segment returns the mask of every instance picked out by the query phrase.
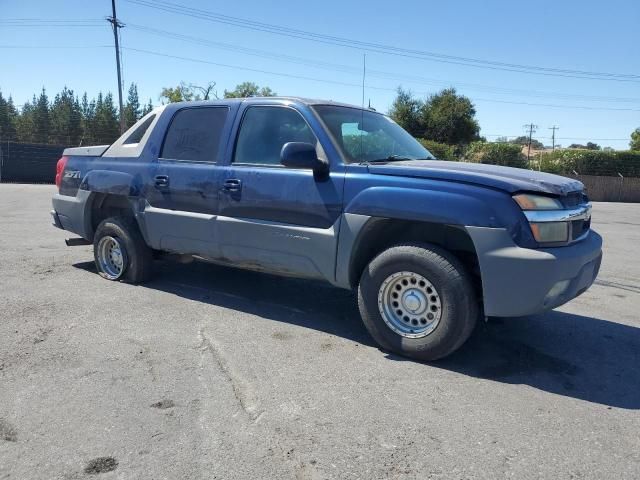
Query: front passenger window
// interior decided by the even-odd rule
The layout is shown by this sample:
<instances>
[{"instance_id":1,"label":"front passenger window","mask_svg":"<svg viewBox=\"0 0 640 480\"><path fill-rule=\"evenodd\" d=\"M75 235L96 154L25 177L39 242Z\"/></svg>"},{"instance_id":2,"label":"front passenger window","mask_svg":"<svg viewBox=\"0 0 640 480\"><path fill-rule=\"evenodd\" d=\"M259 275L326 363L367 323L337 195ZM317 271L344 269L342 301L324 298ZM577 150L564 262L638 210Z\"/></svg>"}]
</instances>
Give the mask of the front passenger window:
<instances>
[{"instance_id":1,"label":"front passenger window","mask_svg":"<svg viewBox=\"0 0 640 480\"><path fill-rule=\"evenodd\" d=\"M318 143L315 136L301 115L293 109L286 107L256 106L247 109L240 128L233 162L241 164L255 164L280 165L280 153L283 145L289 142L304 142L314 144Z\"/></svg>"}]
</instances>

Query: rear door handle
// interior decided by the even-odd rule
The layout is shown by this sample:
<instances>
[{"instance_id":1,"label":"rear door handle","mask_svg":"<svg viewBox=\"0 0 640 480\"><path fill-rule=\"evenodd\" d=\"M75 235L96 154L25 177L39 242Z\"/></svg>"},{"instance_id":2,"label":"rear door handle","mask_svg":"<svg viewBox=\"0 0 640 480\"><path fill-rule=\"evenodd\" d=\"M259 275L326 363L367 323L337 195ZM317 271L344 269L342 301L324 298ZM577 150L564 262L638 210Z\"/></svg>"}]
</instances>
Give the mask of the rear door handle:
<instances>
[{"instance_id":1,"label":"rear door handle","mask_svg":"<svg viewBox=\"0 0 640 480\"><path fill-rule=\"evenodd\" d=\"M224 181L223 190L223 191L228 192L240 192L242 188L242 181L238 179L228 179Z\"/></svg>"},{"instance_id":2,"label":"rear door handle","mask_svg":"<svg viewBox=\"0 0 640 480\"><path fill-rule=\"evenodd\" d=\"M156 188L165 188L169 186L169 177L166 175L157 175L154 180Z\"/></svg>"}]
</instances>

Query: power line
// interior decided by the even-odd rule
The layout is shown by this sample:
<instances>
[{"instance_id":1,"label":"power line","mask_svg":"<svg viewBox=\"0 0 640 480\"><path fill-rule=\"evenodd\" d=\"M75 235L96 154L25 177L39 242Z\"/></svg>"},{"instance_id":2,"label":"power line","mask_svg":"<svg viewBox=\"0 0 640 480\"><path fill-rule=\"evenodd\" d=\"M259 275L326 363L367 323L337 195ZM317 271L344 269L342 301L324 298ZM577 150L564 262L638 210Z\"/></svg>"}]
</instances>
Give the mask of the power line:
<instances>
[{"instance_id":1,"label":"power line","mask_svg":"<svg viewBox=\"0 0 640 480\"><path fill-rule=\"evenodd\" d=\"M456 64L472 67L532 74L556 76L597 80L604 80L634 82L640 81L640 75L630 74L565 69L508 63L481 59L477 58L448 55L427 51L414 50L370 42L360 41L343 37L327 35L240 18L185 6L165 1L157 0L153 2L146 0L127 0L128 2L154 9L179 14L213 22L259 31L328 44L380 53L440 62Z\"/></svg>"},{"instance_id":2,"label":"power line","mask_svg":"<svg viewBox=\"0 0 640 480\"><path fill-rule=\"evenodd\" d=\"M141 25L128 23L127 28L133 30L166 38L172 38L189 43L232 51L263 58L270 58L281 61L286 62L358 75L362 72L354 66L317 61L305 58L281 54L268 51L238 46L227 43L213 41L199 37L195 37ZM390 72L369 69L368 74L373 77L395 79L419 84L453 86L464 88L482 90L494 93L512 94L518 96L547 97L591 101L640 103L640 98L631 98L582 95L553 92L544 92L532 90L516 89L434 79L417 76L400 75Z\"/></svg>"},{"instance_id":3,"label":"power line","mask_svg":"<svg viewBox=\"0 0 640 480\"><path fill-rule=\"evenodd\" d=\"M202 59L198 59L129 47L124 47L124 50L168 58L176 59L198 63L214 65L219 67L235 69L290 78L312 81L322 83L361 88L361 84L324 79L320 79L313 77L265 70L242 66L210 61ZM543 104L526 102L520 102L481 98L474 97L472 101L503 103L510 104L534 106L540 106L552 108L569 109L604 110L605 111L640 111L640 109L623 108L594 107L571 105ZM391 91L395 92L396 88L379 87L368 85L367 88L382 91ZM415 92L419 94L426 95L433 92Z\"/></svg>"},{"instance_id":4,"label":"power line","mask_svg":"<svg viewBox=\"0 0 640 480\"><path fill-rule=\"evenodd\" d=\"M113 48L113 45L94 45L90 46L82 45L57 45L59 46L51 45L0 45L0 48L13 49L38 49L36 50L45 49L83 49L106 48Z\"/></svg>"},{"instance_id":5,"label":"power line","mask_svg":"<svg viewBox=\"0 0 640 480\"><path fill-rule=\"evenodd\" d=\"M58 20L54 19L19 18L18 18L16 19L0 19L0 24L4 27L97 27L102 25L103 20L91 19L62 19Z\"/></svg>"},{"instance_id":6,"label":"power line","mask_svg":"<svg viewBox=\"0 0 640 480\"><path fill-rule=\"evenodd\" d=\"M585 140L590 141L588 140L595 141L628 141L630 138L604 138L582 137L560 137L556 136L555 138L558 140ZM522 135L491 134L482 134L482 136L487 137L512 137L516 138ZM534 137L540 140L540 138L545 139L550 139L553 137L539 136Z\"/></svg>"}]
</instances>

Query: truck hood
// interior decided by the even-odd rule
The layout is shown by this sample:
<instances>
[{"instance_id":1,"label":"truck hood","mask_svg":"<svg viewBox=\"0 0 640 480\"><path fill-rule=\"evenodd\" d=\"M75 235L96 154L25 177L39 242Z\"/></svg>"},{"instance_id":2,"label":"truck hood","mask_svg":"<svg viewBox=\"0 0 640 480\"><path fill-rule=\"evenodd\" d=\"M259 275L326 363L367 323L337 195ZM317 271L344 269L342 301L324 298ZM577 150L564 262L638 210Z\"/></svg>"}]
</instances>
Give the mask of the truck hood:
<instances>
[{"instance_id":1,"label":"truck hood","mask_svg":"<svg viewBox=\"0 0 640 480\"><path fill-rule=\"evenodd\" d=\"M510 193L521 191L538 192L563 196L570 192L582 191L584 187L581 182L562 176L524 169L483 164L432 160L414 160L410 161L401 161L384 164L368 164L370 174L388 175L451 181L473 184L503 190Z\"/></svg>"}]
</instances>

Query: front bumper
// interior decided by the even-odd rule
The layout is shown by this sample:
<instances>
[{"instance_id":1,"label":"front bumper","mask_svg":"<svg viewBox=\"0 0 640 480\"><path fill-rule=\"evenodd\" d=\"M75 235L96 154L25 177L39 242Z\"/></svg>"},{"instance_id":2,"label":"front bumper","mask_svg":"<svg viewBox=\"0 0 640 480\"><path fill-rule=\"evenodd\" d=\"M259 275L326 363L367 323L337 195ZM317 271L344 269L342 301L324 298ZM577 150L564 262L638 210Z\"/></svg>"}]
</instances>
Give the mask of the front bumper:
<instances>
[{"instance_id":1,"label":"front bumper","mask_svg":"<svg viewBox=\"0 0 640 480\"><path fill-rule=\"evenodd\" d=\"M482 280L485 316L512 317L536 314L559 306L578 296L592 285L599 271L602 257L602 238L593 230L582 240L569 246L540 249L528 249L517 246L505 229L474 227L467 227L467 231L473 240L478 258Z\"/></svg>"}]
</instances>

